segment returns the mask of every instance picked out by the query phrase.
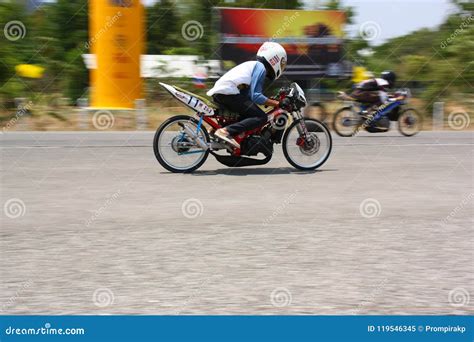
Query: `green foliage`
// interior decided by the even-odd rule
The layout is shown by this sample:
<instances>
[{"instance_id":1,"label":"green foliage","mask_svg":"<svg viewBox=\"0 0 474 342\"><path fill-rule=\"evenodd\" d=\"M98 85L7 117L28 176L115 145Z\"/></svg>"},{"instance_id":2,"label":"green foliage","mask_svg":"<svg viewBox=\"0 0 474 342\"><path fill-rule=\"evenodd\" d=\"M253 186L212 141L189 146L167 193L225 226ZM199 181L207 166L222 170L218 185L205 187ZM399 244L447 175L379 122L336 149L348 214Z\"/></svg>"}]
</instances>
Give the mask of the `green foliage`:
<instances>
[{"instance_id":1,"label":"green foliage","mask_svg":"<svg viewBox=\"0 0 474 342\"><path fill-rule=\"evenodd\" d=\"M27 35L22 39L10 41L0 34L0 97L3 101L17 97L28 97L41 92L66 95L75 100L88 88L88 76L81 55L88 52L84 45L88 39L88 0L60 0L41 7L30 13L16 1L0 1L0 23L4 24L14 20L20 20L27 28ZM390 68L398 73L401 86L410 81L420 81L427 87L423 95L428 102L457 92L473 93L474 75L474 5L473 1L452 0L458 7L458 13L450 15L440 27L432 30L424 29L391 40L377 47L372 47L360 37L345 41L345 58L376 73ZM215 52L218 38L213 7L224 6L259 8L301 9L304 2L300 0L237 0L230 2L223 0L162 0L146 10L147 54L195 54L210 58L216 58ZM15 66L23 63L40 65L46 69L43 79L37 80L21 78L15 75ZM183 25L192 20L199 22L202 27L202 36L195 40L186 40L182 33ZM346 11L348 23L352 23L354 15L353 8L344 6L342 0L330 0L324 3L326 9ZM358 51L372 49L374 53L363 57ZM327 83L328 87L337 86Z\"/></svg>"},{"instance_id":2,"label":"green foliage","mask_svg":"<svg viewBox=\"0 0 474 342\"><path fill-rule=\"evenodd\" d=\"M196 55L200 53L196 47L189 46L185 46L183 47L172 47L166 50L162 51L162 54L167 55Z\"/></svg>"},{"instance_id":3,"label":"green foliage","mask_svg":"<svg viewBox=\"0 0 474 342\"><path fill-rule=\"evenodd\" d=\"M414 76L412 75L417 75L416 78L419 81L430 81L430 75L433 73L432 66L428 57L419 55L408 55L401 58L402 62L400 66L399 77L404 80L409 80Z\"/></svg>"},{"instance_id":4,"label":"green foliage","mask_svg":"<svg viewBox=\"0 0 474 342\"><path fill-rule=\"evenodd\" d=\"M468 12L474 12L474 2L473 2L470 0L453 0L454 3L462 10Z\"/></svg>"},{"instance_id":5,"label":"green foliage","mask_svg":"<svg viewBox=\"0 0 474 342\"><path fill-rule=\"evenodd\" d=\"M66 67L64 71L65 79L67 80L66 91L65 95L73 100L73 101L83 96L87 90L89 83L89 74L84 64L82 57L83 52L82 48L75 48L68 53L66 57Z\"/></svg>"},{"instance_id":6,"label":"green foliage","mask_svg":"<svg viewBox=\"0 0 474 342\"><path fill-rule=\"evenodd\" d=\"M435 101L452 96L455 93L474 93L474 18L472 12L466 12L465 8L470 8L468 3L458 3L461 7L459 12L448 17L445 23L438 28L432 30L422 29L402 37L394 38L381 45L374 48L375 53L367 60L367 66L371 71L379 72L385 69L391 69L398 73L400 81L397 83L402 86L412 81L418 81L426 85L426 90L422 95L429 105Z\"/></svg>"},{"instance_id":7,"label":"green foliage","mask_svg":"<svg viewBox=\"0 0 474 342\"><path fill-rule=\"evenodd\" d=\"M197 20L202 26L203 30L202 37L197 40L194 46L196 47L198 54L203 56L207 58L215 58L215 50L217 46L217 31L215 28L216 23L213 19L215 16L215 12L213 8L219 5L219 1L215 0L207 1L195 2L193 6L193 10L188 16L189 21L194 19L192 18L197 18Z\"/></svg>"},{"instance_id":8,"label":"green foliage","mask_svg":"<svg viewBox=\"0 0 474 342\"><path fill-rule=\"evenodd\" d=\"M146 22L147 44L147 54L164 54L164 51L173 48L178 48L185 45L181 36L181 24L177 14L178 10L174 1L167 0L163 0L146 9Z\"/></svg>"},{"instance_id":9,"label":"green foliage","mask_svg":"<svg viewBox=\"0 0 474 342\"><path fill-rule=\"evenodd\" d=\"M352 62L357 65L362 65L367 63L366 58L360 55L359 51L370 48L368 42L360 37L354 39L346 40L344 46L344 55L346 59Z\"/></svg>"},{"instance_id":10,"label":"green foliage","mask_svg":"<svg viewBox=\"0 0 474 342\"><path fill-rule=\"evenodd\" d=\"M0 33L0 55L1 59L0 68L0 97L3 99L2 102L13 97L20 96L25 90L26 86L19 79L15 77L15 66L22 62L21 56L25 49L24 39L19 39L15 41L8 40L2 29L2 35ZM2 3L0 6L0 21L2 28L8 23L14 21L19 21L25 24L26 28L26 15L23 7L15 3Z\"/></svg>"},{"instance_id":11,"label":"green foliage","mask_svg":"<svg viewBox=\"0 0 474 342\"><path fill-rule=\"evenodd\" d=\"M349 6L344 6L342 5L340 0L330 0L325 7L329 10L341 10L345 11L346 15L346 22L349 24L353 24L353 18L355 14L353 7Z\"/></svg>"},{"instance_id":12,"label":"green foliage","mask_svg":"<svg viewBox=\"0 0 474 342\"><path fill-rule=\"evenodd\" d=\"M46 93L63 92L72 96L78 94L77 88L87 85L88 73L80 56L81 52L88 53L84 46L88 39L88 0L71 1L67 0L57 0L57 2L42 6L31 13L27 13L24 6L8 2L0 2L0 23L7 23L14 20L22 22L26 29L26 37L13 41L7 40L4 35L0 35L0 54L2 58L0 65L0 94L5 100L15 97L32 97L41 92ZM36 64L46 69L43 79L25 79L15 75L15 66L19 64ZM80 58L71 58L72 54Z\"/></svg>"}]
</instances>

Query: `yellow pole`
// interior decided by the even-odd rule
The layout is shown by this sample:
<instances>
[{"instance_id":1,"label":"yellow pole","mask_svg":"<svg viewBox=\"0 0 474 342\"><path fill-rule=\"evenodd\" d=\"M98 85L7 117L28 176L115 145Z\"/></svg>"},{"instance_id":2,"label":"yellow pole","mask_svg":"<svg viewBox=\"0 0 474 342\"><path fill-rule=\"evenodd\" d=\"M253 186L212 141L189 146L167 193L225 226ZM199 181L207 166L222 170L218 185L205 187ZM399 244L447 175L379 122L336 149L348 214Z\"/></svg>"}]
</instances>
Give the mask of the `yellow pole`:
<instances>
[{"instance_id":1,"label":"yellow pole","mask_svg":"<svg viewBox=\"0 0 474 342\"><path fill-rule=\"evenodd\" d=\"M97 68L91 71L90 77L91 83L91 106L97 108L134 108L134 100L142 98L142 81L140 75L140 57L143 51L143 36L144 10L140 0L90 0L90 36L89 44L91 52L96 56Z\"/></svg>"}]
</instances>

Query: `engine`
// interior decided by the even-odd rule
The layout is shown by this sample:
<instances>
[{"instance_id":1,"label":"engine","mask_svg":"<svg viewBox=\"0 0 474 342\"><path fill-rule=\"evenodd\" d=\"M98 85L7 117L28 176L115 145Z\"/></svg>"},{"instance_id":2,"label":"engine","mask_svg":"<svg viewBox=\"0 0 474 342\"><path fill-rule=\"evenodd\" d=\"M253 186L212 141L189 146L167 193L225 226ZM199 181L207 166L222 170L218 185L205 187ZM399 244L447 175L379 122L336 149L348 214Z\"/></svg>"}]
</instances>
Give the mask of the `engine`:
<instances>
[{"instance_id":1,"label":"engine","mask_svg":"<svg viewBox=\"0 0 474 342\"><path fill-rule=\"evenodd\" d=\"M377 121L374 127L370 126L366 128L367 131L371 133L373 133L386 132L390 127L390 121L388 117L383 117L378 120Z\"/></svg>"},{"instance_id":2,"label":"engine","mask_svg":"<svg viewBox=\"0 0 474 342\"><path fill-rule=\"evenodd\" d=\"M263 153L266 156L272 155L273 151L273 143L271 137L271 133L270 129L263 130L261 135L252 135L243 140L241 144L241 154L249 156L255 156L259 153Z\"/></svg>"}]
</instances>

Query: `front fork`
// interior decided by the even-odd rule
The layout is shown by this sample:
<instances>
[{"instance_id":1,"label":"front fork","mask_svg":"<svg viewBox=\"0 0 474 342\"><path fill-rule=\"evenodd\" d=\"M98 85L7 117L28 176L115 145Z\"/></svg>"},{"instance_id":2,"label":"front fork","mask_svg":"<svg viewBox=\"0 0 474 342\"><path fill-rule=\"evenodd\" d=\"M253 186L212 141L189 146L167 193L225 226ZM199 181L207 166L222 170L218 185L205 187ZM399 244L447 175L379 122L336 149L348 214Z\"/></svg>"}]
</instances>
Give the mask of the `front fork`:
<instances>
[{"instance_id":1,"label":"front fork","mask_svg":"<svg viewBox=\"0 0 474 342\"><path fill-rule=\"evenodd\" d=\"M310 135L305 123L305 120L301 112L302 111L297 111L295 117L296 115L296 120L299 120L299 124L296 126L297 132L298 130L299 137L296 142L297 145L301 147L305 146L305 145L308 141L308 137L309 139Z\"/></svg>"},{"instance_id":2,"label":"front fork","mask_svg":"<svg viewBox=\"0 0 474 342\"><path fill-rule=\"evenodd\" d=\"M295 111L297 120L299 120L300 124L296 126L298 132L301 138L303 138L305 141L309 135L309 133L306 126L304 118L301 112L302 111L297 111L296 113Z\"/></svg>"}]
</instances>

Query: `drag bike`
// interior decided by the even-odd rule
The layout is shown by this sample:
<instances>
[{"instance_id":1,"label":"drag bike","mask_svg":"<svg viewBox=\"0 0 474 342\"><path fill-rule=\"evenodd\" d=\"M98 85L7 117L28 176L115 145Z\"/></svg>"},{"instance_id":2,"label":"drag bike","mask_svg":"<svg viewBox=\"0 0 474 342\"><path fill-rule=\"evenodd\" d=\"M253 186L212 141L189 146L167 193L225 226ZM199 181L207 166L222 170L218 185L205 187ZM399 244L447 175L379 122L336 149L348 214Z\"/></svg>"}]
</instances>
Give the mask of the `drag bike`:
<instances>
[{"instance_id":1,"label":"drag bike","mask_svg":"<svg viewBox=\"0 0 474 342\"><path fill-rule=\"evenodd\" d=\"M160 82L161 86L177 99L196 113L196 117L185 115L173 116L162 123L156 132L153 143L154 153L159 163L166 169L172 172L179 173L191 172L201 167L211 153L218 162L230 167L261 165L268 163L271 159L274 152L274 144L281 143L285 158L294 167L301 170L315 170L325 163L331 153L332 145L332 138L329 130L325 124L317 120L303 117L302 110L307 104L304 92L297 83L292 83L289 87L281 87L274 99L281 101L285 98L285 108L261 107L268 115L268 121L260 127L243 133L233 138L240 144L240 148L235 148L213 134L216 130L238 121L238 114L230 111L226 108L206 98L202 97L180 88Z\"/></svg>"},{"instance_id":2,"label":"drag bike","mask_svg":"<svg viewBox=\"0 0 474 342\"><path fill-rule=\"evenodd\" d=\"M398 121L398 129L401 134L405 136L412 136L418 133L422 127L422 117L416 109L412 108L404 108L411 96L410 89L402 89L397 91L389 101L389 102L377 108L372 108L370 104L359 103L355 99L344 93L340 92L338 97L345 101L350 101L351 104L340 109L333 115L333 129L339 136L346 137L354 136L361 130L365 130L371 133L381 133L389 131L391 121Z\"/></svg>"}]
</instances>

